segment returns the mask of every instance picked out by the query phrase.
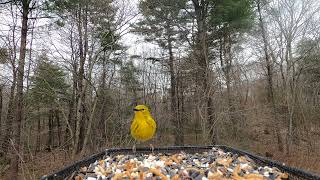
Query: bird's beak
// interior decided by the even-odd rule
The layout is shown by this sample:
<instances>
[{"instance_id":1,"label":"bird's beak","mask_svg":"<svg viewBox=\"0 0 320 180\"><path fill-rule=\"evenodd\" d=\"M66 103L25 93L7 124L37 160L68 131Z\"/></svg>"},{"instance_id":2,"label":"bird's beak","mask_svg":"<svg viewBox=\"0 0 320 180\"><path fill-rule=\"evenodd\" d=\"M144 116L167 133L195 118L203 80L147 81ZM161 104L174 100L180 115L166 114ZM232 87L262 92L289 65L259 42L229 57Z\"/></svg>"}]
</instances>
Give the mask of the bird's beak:
<instances>
[{"instance_id":1,"label":"bird's beak","mask_svg":"<svg viewBox=\"0 0 320 180\"><path fill-rule=\"evenodd\" d=\"M138 109L134 108L133 110L136 111L140 111Z\"/></svg>"}]
</instances>

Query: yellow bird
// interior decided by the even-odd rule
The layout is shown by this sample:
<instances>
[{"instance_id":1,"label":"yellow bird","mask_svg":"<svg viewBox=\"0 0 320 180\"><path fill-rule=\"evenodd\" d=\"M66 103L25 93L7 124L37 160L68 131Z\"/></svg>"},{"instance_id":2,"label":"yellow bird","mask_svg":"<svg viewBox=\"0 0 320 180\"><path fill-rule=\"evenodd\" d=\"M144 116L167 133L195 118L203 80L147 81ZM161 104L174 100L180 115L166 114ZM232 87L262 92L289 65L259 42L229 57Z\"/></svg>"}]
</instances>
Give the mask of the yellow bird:
<instances>
[{"instance_id":1,"label":"yellow bird","mask_svg":"<svg viewBox=\"0 0 320 180\"><path fill-rule=\"evenodd\" d=\"M135 114L131 125L131 134L134 139L140 142L144 142L151 139L154 135L156 131L156 123L154 119L152 117L147 106L143 105L137 105L134 109ZM150 144L152 151L154 150L152 144ZM134 144L133 149L135 152L135 146Z\"/></svg>"}]
</instances>

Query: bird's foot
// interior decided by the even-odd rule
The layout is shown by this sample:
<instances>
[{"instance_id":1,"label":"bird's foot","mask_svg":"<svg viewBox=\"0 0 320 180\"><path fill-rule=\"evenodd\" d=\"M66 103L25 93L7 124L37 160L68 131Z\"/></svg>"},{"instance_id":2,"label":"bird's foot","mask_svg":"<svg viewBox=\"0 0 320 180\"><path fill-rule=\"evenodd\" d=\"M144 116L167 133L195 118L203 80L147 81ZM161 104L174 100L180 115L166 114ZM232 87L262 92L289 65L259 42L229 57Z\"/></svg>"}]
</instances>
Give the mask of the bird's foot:
<instances>
[{"instance_id":1,"label":"bird's foot","mask_svg":"<svg viewBox=\"0 0 320 180\"><path fill-rule=\"evenodd\" d=\"M150 148L152 152L153 155L154 152L154 147L151 143L150 146Z\"/></svg>"}]
</instances>

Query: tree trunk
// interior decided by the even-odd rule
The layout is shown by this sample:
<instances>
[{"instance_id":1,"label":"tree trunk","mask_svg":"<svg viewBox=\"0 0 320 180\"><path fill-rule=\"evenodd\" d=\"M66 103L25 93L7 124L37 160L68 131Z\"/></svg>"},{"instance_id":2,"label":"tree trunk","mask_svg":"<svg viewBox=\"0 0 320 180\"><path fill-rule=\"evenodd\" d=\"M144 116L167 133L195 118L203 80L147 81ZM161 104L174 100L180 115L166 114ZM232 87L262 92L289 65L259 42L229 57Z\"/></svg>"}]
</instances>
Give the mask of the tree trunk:
<instances>
[{"instance_id":1,"label":"tree trunk","mask_svg":"<svg viewBox=\"0 0 320 180\"><path fill-rule=\"evenodd\" d=\"M47 147L46 149L50 152L51 152L53 145L53 117L54 119L53 114L53 110L51 109L49 110L48 119L48 134Z\"/></svg>"},{"instance_id":2,"label":"tree trunk","mask_svg":"<svg viewBox=\"0 0 320 180\"><path fill-rule=\"evenodd\" d=\"M16 79L16 71L17 70L13 69L13 81L10 90L10 95L9 100L7 113L6 120L6 127L4 133L4 138L2 141L2 145L4 153L6 153L8 152L9 144L9 139L13 138L12 137L13 122L14 116L14 107L15 97Z\"/></svg>"},{"instance_id":3,"label":"tree trunk","mask_svg":"<svg viewBox=\"0 0 320 180\"><path fill-rule=\"evenodd\" d=\"M68 104L69 113L68 116L68 123L71 125L70 130L67 126L66 129L65 140L63 141L67 142L71 141L73 143L67 143L68 146L67 147L69 150L69 144L73 144L74 146L75 139L76 125L77 103L76 105L77 99L77 63L75 62L73 62L72 67L72 79L73 83L72 88L72 96L71 94L70 100ZM71 131L74 131L72 132L68 132Z\"/></svg>"},{"instance_id":4,"label":"tree trunk","mask_svg":"<svg viewBox=\"0 0 320 180\"><path fill-rule=\"evenodd\" d=\"M69 151L69 147L68 143L67 143L71 137L69 137L69 129L67 126L65 129L64 139L64 143L65 143L67 144L66 147ZM68 121L70 125L71 123L69 122L73 122L69 120L71 120L72 106L71 102L69 101L68 105L68 109L69 113L68 116Z\"/></svg>"},{"instance_id":5,"label":"tree trunk","mask_svg":"<svg viewBox=\"0 0 320 180\"><path fill-rule=\"evenodd\" d=\"M235 114L234 116L235 110L234 99L232 91L231 83L232 83L231 77L232 65L231 46L231 39L230 35L228 31L225 31L222 39L220 39L220 59L222 70L224 74L226 80L227 96L228 110L229 118L232 124L232 133L233 137L237 137L237 124Z\"/></svg>"},{"instance_id":6,"label":"tree trunk","mask_svg":"<svg viewBox=\"0 0 320 180\"><path fill-rule=\"evenodd\" d=\"M272 128L275 130L276 137L277 139L278 149L281 153L283 150L283 144L280 131L278 120L279 122L279 120L277 116L273 88L273 72L272 65L268 51L268 43L265 30L264 24L261 12L260 1L261 0L257 0L257 5L259 17L259 23L261 30L262 37L264 45L264 49L266 64L267 71L268 85L268 101L271 102L272 106L274 119L275 121L274 126L276 127Z\"/></svg>"},{"instance_id":7,"label":"tree trunk","mask_svg":"<svg viewBox=\"0 0 320 180\"><path fill-rule=\"evenodd\" d=\"M94 101L94 103L90 117L88 123L87 129L85 133L83 144L83 147L80 153L81 154L83 155L85 152L86 148L89 138L89 137L91 133L91 129L93 128L91 128L93 120L94 120L94 116L96 112L96 108L98 100L98 97L96 97Z\"/></svg>"},{"instance_id":8,"label":"tree trunk","mask_svg":"<svg viewBox=\"0 0 320 180\"><path fill-rule=\"evenodd\" d=\"M67 148L69 151L70 145L68 144L72 144L71 147L74 147L75 137L74 131L75 133L76 131L76 113L77 103L76 105L77 99L77 83L78 79L77 74L78 65L77 60L75 56L76 52L74 45L74 29L73 25L75 25L73 23L70 32L70 44L71 52L70 59L72 62L72 94L69 101L68 106L69 112L68 116L68 120L67 120L70 126L70 130L67 126L66 128L66 132L64 140L64 142L70 142L71 140L71 143L67 143Z\"/></svg>"},{"instance_id":9,"label":"tree trunk","mask_svg":"<svg viewBox=\"0 0 320 180\"><path fill-rule=\"evenodd\" d=\"M41 117L40 113L40 109L38 106L37 113L37 136L36 147L36 151L34 152L38 152L40 151L41 141L41 134L40 136L41 130L41 120L40 116Z\"/></svg>"},{"instance_id":10,"label":"tree trunk","mask_svg":"<svg viewBox=\"0 0 320 180\"><path fill-rule=\"evenodd\" d=\"M286 153L289 155L292 150L293 136L293 132L294 126L293 128L294 120L295 108L297 100L296 95L296 90L295 83L296 85L295 74L295 62L293 62L292 45L292 40L290 35L288 38L287 36L287 44L286 59L285 57L287 64L287 76L290 77L287 81L286 91L287 93L287 104L289 116L288 118L288 122L287 141L287 149Z\"/></svg>"},{"instance_id":11,"label":"tree trunk","mask_svg":"<svg viewBox=\"0 0 320 180\"><path fill-rule=\"evenodd\" d=\"M84 144L85 135L86 123L89 120L88 115L89 111L87 111L86 100L87 85L87 81L89 81L89 79L86 80L85 78L84 69L84 65L82 68L82 91L80 96L82 104L82 111L80 129L78 150L78 154L82 149ZM83 52L83 56L80 61L84 62L79 64L81 65L80 66L85 64L86 59L88 51L88 29L87 25L88 21L88 2L85 2L85 7L84 12L83 23L84 33L83 37L84 43ZM88 73L89 78L91 74L92 73Z\"/></svg>"},{"instance_id":12,"label":"tree trunk","mask_svg":"<svg viewBox=\"0 0 320 180\"><path fill-rule=\"evenodd\" d=\"M98 133L97 136L97 146L100 147L102 146L102 142L105 136L104 135L107 130L107 129L104 125L102 129L100 125L105 124L106 118L106 108L107 110L106 101L106 77L107 73L106 64L106 53L104 52L103 62L102 67L101 84L99 92L99 97L100 101L99 106L100 111L99 114L99 121L98 126L101 128L97 128L96 132Z\"/></svg>"},{"instance_id":13,"label":"tree trunk","mask_svg":"<svg viewBox=\"0 0 320 180\"><path fill-rule=\"evenodd\" d=\"M93 59L92 54L89 54L88 62L89 67L88 68L86 81L84 83L83 89L84 93L89 92L88 103L89 101L88 106L90 106L84 109L91 109L91 112L85 112L83 121L88 123L82 126L81 130L82 134L80 143L81 143L82 148L81 146L80 154L84 154L85 151L90 137L91 135L92 124L94 120L94 118L96 114L96 107L98 103L99 94L98 93L92 103L91 97L92 99L93 95L93 92L92 94L93 89L90 87L88 87L88 85L91 81L93 68L95 63L95 59ZM87 28L85 24L85 37L84 35L85 40L85 44L84 55L86 58L86 54L88 50L88 45ZM86 9L85 23L86 25L87 23L87 11ZM93 58L97 58L96 56Z\"/></svg>"},{"instance_id":14,"label":"tree trunk","mask_svg":"<svg viewBox=\"0 0 320 180\"><path fill-rule=\"evenodd\" d=\"M170 92L172 119L174 130L174 145L182 145L184 144L183 135L183 131L182 122L179 121L182 120L178 118L178 113L179 109L177 107L177 97L176 88L177 90L176 83L176 79L174 65L174 59L172 43L170 28L169 24L167 27L168 39L168 44L169 62L170 82Z\"/></svg>"},{"instance_id":15,"label":"tree trunk","mask_svg":"<svg viewBox=\"0 0 320 180\"><path fill-rule=\"evenodd\" d=\"M2 134L2 116L3 102L3 86L0 86L0 138Z\"/></svg>"},{"instance_id":16,"label":"tree trunk","mask_svg":"<svg viewBox=\"0 0 320 180\"><path fill-rule=\"evenodd\" d=\"M229 115L231 122L235 125L233 126L237 126L236 123L234 115L235 106L234 105L233 95L231 85L232 82L231 77L232 66L231 47L231 42L230 35L227 34L225 37L225 72L227 91L227 95L229 110Z\"/></svg>"},{"instance_id":17,"label":"tree trunk","mask_svg":"<svg viewBox=\"0 0 320 180\"><path fill-rule=\"evenodd\" d=\"M210 136L210 140L212 145L217 144L218 138L217 132L217 128L215 123L213 123L215 118L214 117L214 111L213 102L213 98L210 96L208 100L207 106L208 108L208 121L209 121L211 126L209 127L210 129L209 134Z\"/></svg>"},{"instance_id":18,"label":"tree trunk","mask_svg":"<svg viewBox=\"0 0 320 180\"><path fill-rule=\"evenodd\" d=\"M17 73L17 83L16 110L15 115L17 126L16 130L14 132L14 138L13 138L15 154L12 160L12 165L10 166L12 175L12 179L17 179L18 175L19 167L19 161L20 163L19 157L22 156L20 140L21 128L23 117L23 105L24 100L23 95L23 89L24 71L26 52L26 44L28 28L28 17L30 0L23 0L22 3L22 18L21 39L20 50L18 66Z\"/></svg>"},{"instance_id":19,"label":"tree trunk","mask_svg":"<svg viewBox=\"0 0 320 180\"><path fill-rule=\"evenodd\" d=\"M202 123L203 136L205 137L207 136L206 127L206 123L210 126L214 124L212 108L212 93L211 89L208 84L209 76L208 74L209 70L208 48L207 43L208 45L207 38L207 26L206 22L208 10L208 0L193 0L193 2L195 13L197 25L196 43L194 49L194 53L196 58L198 62L198 75L197 79L198 89L198 107L204 107L204 109L197 111L198 115L198 121L200 121L200 115L202 114L205 123ZM211 137L215 136L214 134L210 134Z\"/></svg>"},{"instance_id":20,"label":"tree trunk","mask_svg":"<svg viewBox=\"0 0 320 180\"><path fill-rule=\"evenodd\" d=\"M78 15L77 13L78 19L77 25L78 29L79 43L80 63L79 71L77 75L77 89L76 87L77 93L76 92L77 99L76 97L77 104L76 108L76 112L75 135L75 140L74 144L73 151L72 155L75 156L76 152L77 154L79 150L79 143L80 127L82 116L82 91L82 87L84 72L84 66L85 60L83 57L83 53L82 30L81 21L82 23L81 16L81 8L78 9Z\"/></svg>"},{"instance_id":21,"label":"tree trunk","mask_svg":"<svg viewBox=\"0 0 320 180\"><path fill-rule=\"evenodd\" d=\"M61 131L62 133L61 129L61 125L60 120L59 111L57 108L55 111L55 119L57 123L58 135L58 144L59 148L61 144Z\"/></svg>"},{"instance_id":22,"label":"tree trunk","mask_svg":"<svg viewBox=\"0 0 320 180\"><path fill-rule=\"evenodd\" d=\"M79 51L80 59L78 76L77 103L76 121L75 142L75 146L73 152L73 156L81 151L83 143L84 137L84 130L85 124L84 120L85 116L85 94L84 83L85 79L84 68L86 57L86 53L84 49L83 42L84 39L86 45L87 37L83 35L82 29L83 25L85 27L87 26L86 22L83 22L83 19L82 10L80 7L78 14L78 21L79 45Z\"/></svg>"}]
</instances>

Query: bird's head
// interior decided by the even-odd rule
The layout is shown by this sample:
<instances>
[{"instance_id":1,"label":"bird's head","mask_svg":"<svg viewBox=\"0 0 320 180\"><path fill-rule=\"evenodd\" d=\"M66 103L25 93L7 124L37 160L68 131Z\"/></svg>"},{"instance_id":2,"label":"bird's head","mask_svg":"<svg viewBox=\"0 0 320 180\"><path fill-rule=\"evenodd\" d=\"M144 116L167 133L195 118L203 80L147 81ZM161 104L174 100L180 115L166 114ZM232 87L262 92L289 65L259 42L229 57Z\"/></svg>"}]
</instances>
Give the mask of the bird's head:
<instances>
[{"instance_id":1,"label":"bird's head","mask_svg":"<svg viewBox=\"0 0 320 180\"><path fill-rule=\"evenodd\" d=\"M134 110L136 114L137 112L148 113L149 112L149 108L147 106L143 105L139 105L135 106Z\"/></svg>"}]
</instances>

